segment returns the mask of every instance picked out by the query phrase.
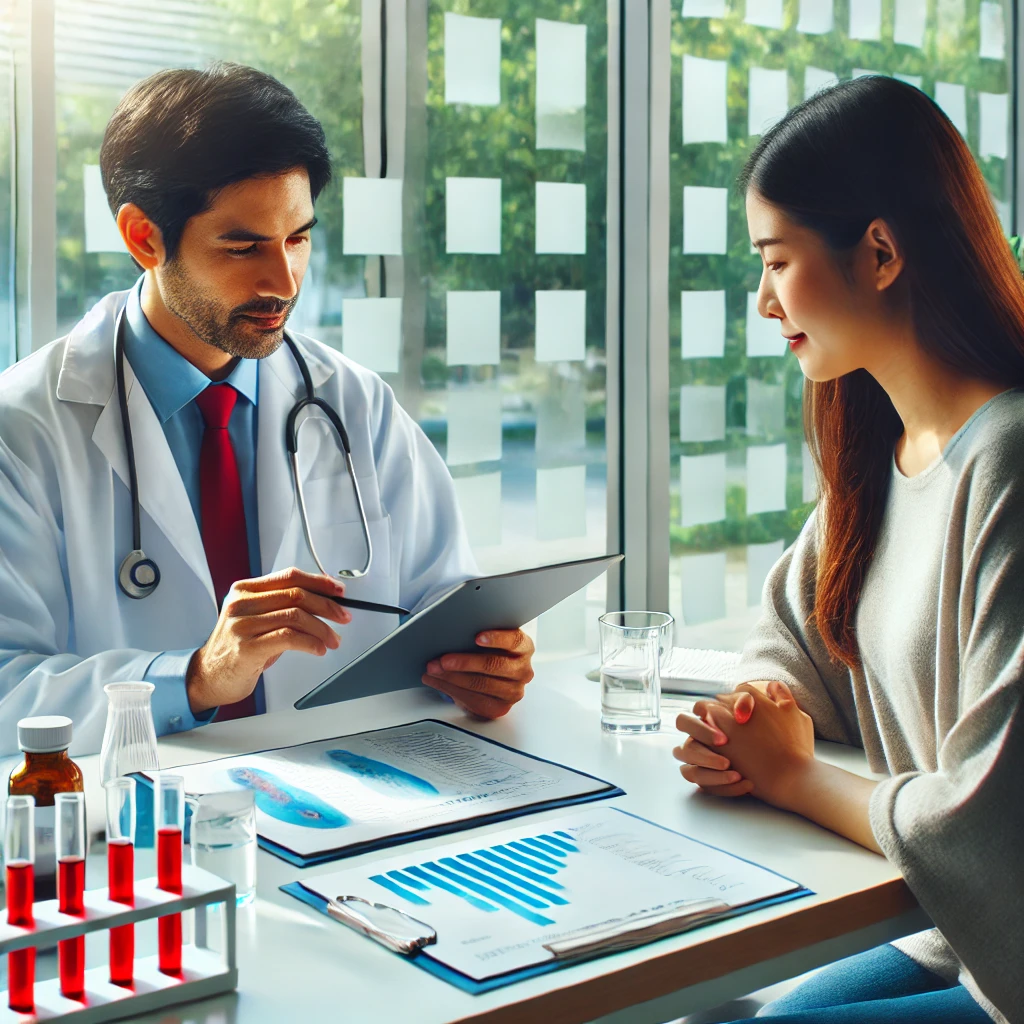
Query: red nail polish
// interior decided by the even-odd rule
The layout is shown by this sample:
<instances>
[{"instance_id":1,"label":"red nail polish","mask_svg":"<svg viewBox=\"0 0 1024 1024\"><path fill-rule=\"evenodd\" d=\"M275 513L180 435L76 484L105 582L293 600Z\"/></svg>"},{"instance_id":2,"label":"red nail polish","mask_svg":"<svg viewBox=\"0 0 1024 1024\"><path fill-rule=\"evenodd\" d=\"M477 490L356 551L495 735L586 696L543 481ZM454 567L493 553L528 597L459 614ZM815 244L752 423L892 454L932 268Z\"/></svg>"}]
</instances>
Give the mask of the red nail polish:
<instances>
[{"instance_id":1,"label":"red nail polish","mask_svg":"<svg viewBox=\"0 0 1024 1024\"><path fill-rule=\"evenodd\" d=\"M745 704L741 705L738 704L734 710L734 715L735 721L739 724L746 724L752 716L753 708Z\"/></svg>"}]
</instances>

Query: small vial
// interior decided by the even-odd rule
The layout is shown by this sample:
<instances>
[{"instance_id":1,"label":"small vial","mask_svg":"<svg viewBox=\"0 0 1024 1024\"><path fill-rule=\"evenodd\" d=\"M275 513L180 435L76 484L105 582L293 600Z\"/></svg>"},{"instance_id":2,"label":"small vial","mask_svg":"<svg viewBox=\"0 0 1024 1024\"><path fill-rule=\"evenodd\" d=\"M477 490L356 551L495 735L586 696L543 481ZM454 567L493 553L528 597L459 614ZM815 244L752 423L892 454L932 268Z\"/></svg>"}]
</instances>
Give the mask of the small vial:
<instances>
[{"instance_id":1,"label":"small vial","mask_svg":"<svg viewBox=\"0 0 1024 1024\"><path fill-rule=\"evenodd\" d=\"M35 895L38 900L54 899L57 895L57 873L54 841L55 819L55 794L62 792L82 792L83 777L79 766L67 755L73 732L72 720L63 716L39 716L20 719L18 723L18 742L25 759L11 773L8 786L9 795L29 795L35 797Z\"/></svg>"},{"instance_id":2,"label":"small vial","mask_svg":"<svg viewBox=\"0 0 1024 1024\"><path fill-rule=\"evenodd\" d=\"M118 777L106 782L106 831L108 854L108 883L110 900L134 906L134 848L136 823L135 802L135 780L125 777ZM134 969L134 925L130 924L110 929L110 979L112 984L132 988Z\"/></svg>"},{"instance_id":3,"label":"small vial","mask_svg":"<svg viewBox=\"0 0 1024 1024\"><path fill-rule=\"evenodd\" d=\"M6 808L6 831L4 843L7 893L7 920L10 925L33 926L35 836L34 797L17 794L8 798ZM8 954L8 980L9 1006L11 1010L26 1014L34 1013L35 947L15 951Z\"/></svg>"},{"instance_id":4,"label":"small vial","mask_svg":"<svg viewBox=\"0 0 1024 1024\"><path fill-rule=\"evenodd\" d=\"M61 912L69 915L84 916L85 862L86 846L85 808L84 794L79 792L55 794L55 835L58 876L58 907ZM78 937L61 941L58 946L59 976L62 996L69 999L84 1000L85 936Z\"/></svg>"},{"instance_id":5,"label":"small vial","mask_svg":"<svg viewBox=\"0 0 1024 1024\"><path fill-rule=\"evenodd\" d=\"M161 773L156 779L155 792L155 819L157 834L157 884L162 890L179 895L182 893L182 871L184 808L184 780L182 776ZM182 968L182 934L181 913L161 916L158 921L159 955L159 971L171 975L180 975Z\"/></svg>"}]
</instances>

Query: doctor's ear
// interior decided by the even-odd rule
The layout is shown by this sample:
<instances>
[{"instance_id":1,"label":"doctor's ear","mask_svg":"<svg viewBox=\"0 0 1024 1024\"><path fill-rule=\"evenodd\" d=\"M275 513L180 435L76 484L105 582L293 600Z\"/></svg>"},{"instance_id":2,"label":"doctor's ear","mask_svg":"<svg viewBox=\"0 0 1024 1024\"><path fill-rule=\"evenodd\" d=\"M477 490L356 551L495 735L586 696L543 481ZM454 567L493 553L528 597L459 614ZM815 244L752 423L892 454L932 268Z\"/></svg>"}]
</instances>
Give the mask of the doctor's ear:
<instances>
[{"instance_id":1,"label":"doctor's ear","mask_svg":"<svg viewBox=\"0 0 1024 1024\"><path fill-rule=\"evenodd\" d=\"M164 258L164 247L160 230L137 205L130 203L121 206L117 213L116 222L123 241L130 255L143 270L151 270L158 266Z\"/></svg>"}]
</instances>

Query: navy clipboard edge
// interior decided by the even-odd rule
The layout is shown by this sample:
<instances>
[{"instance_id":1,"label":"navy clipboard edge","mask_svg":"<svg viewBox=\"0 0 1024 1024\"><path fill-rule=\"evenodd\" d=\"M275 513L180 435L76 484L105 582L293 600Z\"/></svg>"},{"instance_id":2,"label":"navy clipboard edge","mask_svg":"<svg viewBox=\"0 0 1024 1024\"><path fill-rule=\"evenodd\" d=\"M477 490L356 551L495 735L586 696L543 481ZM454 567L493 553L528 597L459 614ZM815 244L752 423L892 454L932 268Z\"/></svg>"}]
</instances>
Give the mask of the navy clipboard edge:
<instances>
[{"instance_id":1,"label":"navy clipboard edge","mask_svg":"<svg viewBox=\"0 0 1024 1024\"><path fill-rule=\"evenodd\" d=\"M296 867L305 868L397 846L422 839L451 834L468 829L512 819L528 814L574 806L625 795L624 790L598 777L555 761L522 751L509 745L442 720L427 718L411 722L295 744L290 747L276 747L229 757L254 755L298 747L387 731L391 729L430 722L446 727L543 764L549 764L602 784L606 789L578 796L541 801L506 810L451 821L421 829L394 833L390 835L308 855L302 855L261 835L257 836L258 846ZM139 772L134 777L149 789L153 780ZM228 758L215 758L189 767L215 763Z\"/></svg>"},{"instance_id":2,"label":"navy clipboard edge","mask_svg":"<svg viewBox=\"0 0 1024 1024\"><path fill-rule=\"evenodd\" d=\"M597 951L583 956L548 961L481 981L477 981L432 958L423 950L407 957L395 954L401 960L405 960L472 995L483 994L528 979L615 953ZM740 906L730 912L675 934L698 930L706 924L715 923L768 907L815 894L813 890L802 886L793 891ZM327 901L297 880L280 886L281 890L327 916ZM752 861L700 840L695 840L713 849L768 871L776 876L799 885L793 880ZM614 808L619 812L685 838L693 838L620 808ZM676 937L674 934L644 945L651 945Z\"/></svg>"}]
</instances>

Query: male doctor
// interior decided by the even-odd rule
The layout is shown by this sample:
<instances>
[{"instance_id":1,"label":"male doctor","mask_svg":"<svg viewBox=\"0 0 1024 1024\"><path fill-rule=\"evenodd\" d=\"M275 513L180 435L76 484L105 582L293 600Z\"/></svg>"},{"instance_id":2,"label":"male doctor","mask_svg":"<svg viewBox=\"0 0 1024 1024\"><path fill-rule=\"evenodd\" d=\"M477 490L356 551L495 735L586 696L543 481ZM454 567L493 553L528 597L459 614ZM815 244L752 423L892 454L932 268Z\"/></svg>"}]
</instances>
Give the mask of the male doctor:
<instances>
[{"instance_id":1,"label":"male doctor","mask_svg":"<svg viewBox=\"0 0 1024 1024\"><path fill-rule=\"evenodd\" d=\"M292 335L318 395L336 409L347 430L372 545L370 572L345 584L318 572L303 534L285 441L287 413L306 394L297 361L282 340L308 264L316 198L332 176L323 129L289 90L265 73L231 64L205 70L166 70L139 83L125 95L107 126L100 157L104 186L122 238L144 275L130 292L106 295L70 333L0 374L0 755L16 749L16 721L27 714L66 714L74 720L76 752L98 750L107 713L103 684L121 680L150 680L158 734L285 707L390 632L398 622L394 615L346 610L328 598L340 595L415 609L476 572L447 470L431 444L380 378L315 340ZM343 451L323 414L301 413L300 468L312 541L327 572L364 566L368 547ZM480 653L447 655L424 666L423 680L478 717L499 717L524 695L534 646L521 631L494 631L479 636ZM159 581L142 600L119 587L119 566L133 547L130 469L115 377L115 327L123 310L124 385L137 469L141 548L159 569Z\"/></svg>"}]
</instances>

